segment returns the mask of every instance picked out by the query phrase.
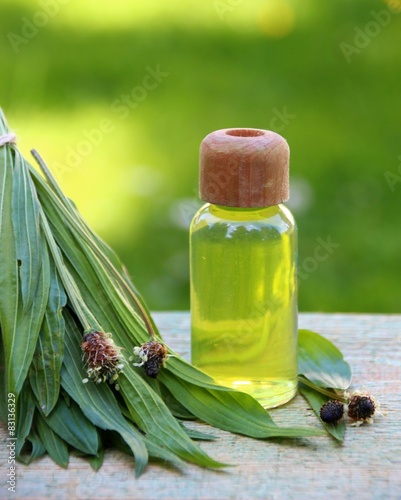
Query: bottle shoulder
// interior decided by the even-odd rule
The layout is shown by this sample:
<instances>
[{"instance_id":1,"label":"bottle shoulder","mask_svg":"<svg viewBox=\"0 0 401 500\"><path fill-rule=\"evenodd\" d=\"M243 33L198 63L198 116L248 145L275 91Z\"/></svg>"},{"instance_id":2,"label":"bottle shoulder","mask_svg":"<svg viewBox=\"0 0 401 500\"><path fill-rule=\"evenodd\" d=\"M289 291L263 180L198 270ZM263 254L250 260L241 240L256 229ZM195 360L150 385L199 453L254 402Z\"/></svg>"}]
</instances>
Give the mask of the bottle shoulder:
<instances>
[{"instance_id":1,"label":"bottle shoulder","mask_svg":"<svg viewBox=\"0 0 401 500\"><path fill-rule=\"evenodd\" d=\"M286 206L282 204L269 207L251 208L223 207L207 203L198 210L193 219L191 224L192 228L199 226L219 224L233 226L238 225L238 226L250 224L254 226L283 226L290 230L296 228L296 223L291 212Z\"/></svg>"},{"instance_id":2,"label":"bottle shoulder","mask_svg":"<svg viewBox=\"0 0 401 500\"><path fill-rule=\"evenodd\" d=\"M295 221L289 209L283 205L251 209L224 207L210 204L206 204L196 213L192 221L190 231L191 235L202 231L202 235L206 231L212 237L229 237L227 238L243 237L246 233L255 237L258 233L260 239L275 239L285 235L293 237L296 237L297 229Z\"/></svg>"}]
</instances>

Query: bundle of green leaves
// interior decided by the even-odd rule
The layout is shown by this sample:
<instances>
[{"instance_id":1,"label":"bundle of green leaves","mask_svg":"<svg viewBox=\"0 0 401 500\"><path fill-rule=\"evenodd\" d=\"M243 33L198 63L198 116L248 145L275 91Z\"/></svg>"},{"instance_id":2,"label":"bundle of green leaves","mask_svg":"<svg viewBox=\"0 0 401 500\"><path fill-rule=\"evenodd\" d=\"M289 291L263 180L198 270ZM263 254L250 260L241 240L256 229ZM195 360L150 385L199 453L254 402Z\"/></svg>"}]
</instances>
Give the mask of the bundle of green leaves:
<instances>
[{"instance_id":1,"label":"bundle of green leaves","mask_svg":"<svg viewBox=\"0 0 401 500\"><path fill-rule=\"evenodd\" d=\"M322 434L318 428L278 427L263 407L249 395L216 385L210 377L185 361L165 345L140 295L130 280L116 255L86 224L71 201L65 196L39 155L33 152L42 172L37 171L24 159L11 138L4 115L0 112L0 135L3 139L0 149L0 363L1 419L6 422L8 394L16 398L16 457L27 464L47 452L58 465L67 467L70 451L75 450L88 457L95 468L101 467L104 448L109 445L123 447L135 456L136 475L141 474L152 456L177 464L187 461L206 467L218 468L225 466L207 455L192 439L208 437L188 430L181 422L194 417L222 429L256 438L285 437L303 437ZM349 368L333 345L323 339L323 352L318 352L315 345L322 346L322 336L310 333L308 338L300 334L300 365L305 381L310 373L319 375L309 381L313 388L322 373L325 387L343 388L349 377ZM145 371L143 365L149 362L149 342L157 348L159 366ZM134 351L140 363L132 363L129 359ZM318 366L311 361L316 353ZM338 373L337 380L328 374Z\"/></svg>"}]
</instances>

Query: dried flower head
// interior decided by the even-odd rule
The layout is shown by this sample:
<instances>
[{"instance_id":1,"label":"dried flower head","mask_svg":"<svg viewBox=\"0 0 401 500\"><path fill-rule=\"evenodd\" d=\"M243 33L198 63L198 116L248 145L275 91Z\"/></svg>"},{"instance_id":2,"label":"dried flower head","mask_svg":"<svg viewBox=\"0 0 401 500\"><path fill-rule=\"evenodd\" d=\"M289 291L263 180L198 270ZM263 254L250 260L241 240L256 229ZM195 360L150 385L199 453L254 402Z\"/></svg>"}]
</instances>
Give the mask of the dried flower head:
<instances>
[{"instance_id":1,"label":"dried flower head","mask_svg":"<svg viewBox=\"0 0 401 500\"><path fill-rule=\"evenodd\" d=\"M82 381L85 383L91 380L97 383L104 382L115 383L119 375L124 366L123 359L121 352L121 348L115 345L110 333L106 333L94 330L92 330L84 335L81 346L83 353L83 359L86 359L87 367L87 377ZM118 390L118 385L115 386Z\"/></svg>"},{"instance_id":2,"label":"dried flower head","mask_svg":"<svg viewBox=\"0 0 401 500\"><path fill-rule=\"evenodd\" d=\"M369 423L373 423L373 415L379 411L380 406L379 402L376 401L374 397L365 392L355 391L350 395L348 406L348 416L354 421L354 425L359 426L365 422Z\"/></svg>"},{"instance_id":3,"label":"dried flower head","mask_svg":"<svg viewBox=\"0 0 401 500\"><path fill-rule=\"evenodd\" d=\"M343 416L344 412L344 404L337 400L330 400L324 403L320 409L320 417L323 422L328 423L334 424L338 422Z\"/></svg>"},{"instance_id":4,"label":"dried flower head","mask_svg":"<svg viewBox=\"0 0 401 500\"><path fill-rule=\"evenodd\" d=\"M140 362L134 363L134 366L143 366L146 374L150 377L156 378L158 374L160 369L164 364L168 357L168 352L166 346L161 343L153 340L143 344L139 347L137 346L133 348L134 355L130 359L135 359L135 357L140 359Z\"/></svg>"}]
</instances>

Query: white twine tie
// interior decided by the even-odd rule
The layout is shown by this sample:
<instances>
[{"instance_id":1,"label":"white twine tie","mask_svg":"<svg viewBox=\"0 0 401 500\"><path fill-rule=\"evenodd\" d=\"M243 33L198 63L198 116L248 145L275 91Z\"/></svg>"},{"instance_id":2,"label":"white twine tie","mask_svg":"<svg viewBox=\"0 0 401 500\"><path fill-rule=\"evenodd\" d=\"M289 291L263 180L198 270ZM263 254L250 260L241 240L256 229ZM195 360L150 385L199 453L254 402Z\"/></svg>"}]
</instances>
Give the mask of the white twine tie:
<instances>
[{"instance_id":1,"label":"white twine tie","mask_svg":"<svg viewBox=\"0 0 401 500\"><path fill-rule=\"evenodd\" d=\"M5 145L8 144L15 144L16 142L16 134L12 133L8 133L1 136L0 137L0 147Z\"/></svg>"}]
</instances>

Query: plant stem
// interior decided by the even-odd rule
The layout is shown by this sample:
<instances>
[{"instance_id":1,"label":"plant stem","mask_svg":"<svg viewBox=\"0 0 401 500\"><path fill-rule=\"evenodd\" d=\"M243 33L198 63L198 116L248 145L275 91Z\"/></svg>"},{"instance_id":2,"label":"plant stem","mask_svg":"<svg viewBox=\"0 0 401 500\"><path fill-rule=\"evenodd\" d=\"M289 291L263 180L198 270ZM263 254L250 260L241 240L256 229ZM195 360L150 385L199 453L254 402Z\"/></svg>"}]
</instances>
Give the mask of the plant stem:
<instances>
[{"instance_id":1,"label":"plant stem","mask_svg":"<svg viewBox=\"0 0 401 500\"><path fill-rule=\"evenodd\" d=\"M79 318L85 331L92 329L101 330L101 329L93 315L85 303L71 275L65 265L62 258L60 249L57 246L54 240L49 224L42 208L40 208L41 223L45 236L47 242L56 265L57 270L60 276L68 296L72 303L75 311Z\"/></svg>"},{"instance_id":2,"label":"plant stem","mask_svg":"<svg viewBox=\"0 0 401 500\"><path fill-rule=\"evenodd\" d=\"M348 402L347 398L333 390L328 389L320 387L316 385L310 381L305 377L303 375L299 375L298 378L299 382L331 398L331 399L335 399L340 401L346 403Z\"/></svg>"},{"instance_id":3,"label":"plant stem","mask_svg":"<svg viewBox=\"0 0 401 500\"><path fill-rule=\"evenodd\" d=\"M124 278L123 280L109 258L105 255L91 236L85 223L81 218L77 211L68 198L65 197L46 164L38 152L32 148L31 153L37 162L47 180L62 203L62 207L67 213L71 222L80 235L90 246L99 259L101 257L109 269L109 270L124 288L134 302L145 325L147 331L151 339L156 337L155 329L149 314L146 308L140 299L131 288Z\"/></svg>"}]
</instances>

